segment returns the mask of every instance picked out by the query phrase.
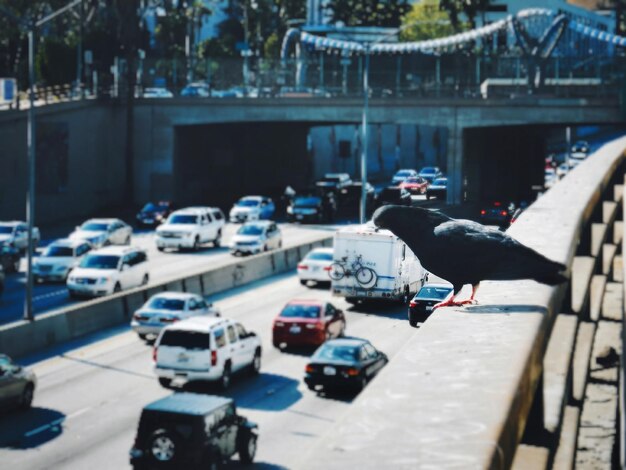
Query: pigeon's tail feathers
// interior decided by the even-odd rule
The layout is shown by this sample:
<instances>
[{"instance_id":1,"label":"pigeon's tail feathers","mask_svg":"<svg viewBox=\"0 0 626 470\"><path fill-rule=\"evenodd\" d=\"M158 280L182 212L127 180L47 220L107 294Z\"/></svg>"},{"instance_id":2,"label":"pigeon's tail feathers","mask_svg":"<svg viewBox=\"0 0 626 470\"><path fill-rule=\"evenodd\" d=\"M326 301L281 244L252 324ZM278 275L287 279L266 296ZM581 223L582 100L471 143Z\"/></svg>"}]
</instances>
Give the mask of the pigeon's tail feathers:
<instances>
[{"instance_id":1,"label":"pigeon's tail feathers","mask_svg":"<svg viewBox=\"0 0 626 470\"><path fill-rule=\"evenodd\" d=\"M564 273L566 271L566 267L563 264L552 261L547 260L547 262L542 263L543 265L541 270L534 276L534 280L541 283L549 285L558 285L564 283L568 281L568 279Z\"/></svg>"}]
</instances>

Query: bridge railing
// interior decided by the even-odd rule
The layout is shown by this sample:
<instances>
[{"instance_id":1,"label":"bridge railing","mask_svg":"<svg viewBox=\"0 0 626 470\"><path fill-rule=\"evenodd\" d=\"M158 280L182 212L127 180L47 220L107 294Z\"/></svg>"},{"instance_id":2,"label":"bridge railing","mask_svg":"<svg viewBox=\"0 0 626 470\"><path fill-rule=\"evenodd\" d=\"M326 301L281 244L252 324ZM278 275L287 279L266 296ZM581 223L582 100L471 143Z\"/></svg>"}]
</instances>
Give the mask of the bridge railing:
<instances>
[{"instance_id":1,"label":"bridge railing","mask_svg":"<svg viewBox=\"0 0 626 470\"><path fill-rule=\"evenodd\" d=\"M356 399L350 410L336 421L333 430L311 454L303 457L303 468L438 468L572 468L576 462L580 468L615 468L619 382L623 304L622 234L622 201L626 137L603 146L539 199L509 228L509 234L545 255L568 266L571 280L567 285L552 287L531 281L481 282L477 306L439 309L416 330L412 338Z\"/></svg>"},{"instance_id":2,"label":"bridge railing","mask_svg":"<svg viewBox=\"0 0 626 470\"><path fill-rule=\"evenodd\" d=\"M135 96L139 98L145 97L147 89L155 86L167 88L173 95L199 99L206 98L288 98L295 97L362 98L363 60L358 56L349 57L313 53L304 60L279 61L251 58L247 61L241 58L206 59L195 61L190 67L184 60L144 60L141 65ZM527 63L522 56L503 56L462 53L437 56L375 56L371 57L370 78L371 97L379 98L406 98L509 99L528 95ZM545 85L539 92L540 96L578 98L617 98L623 93L626 74L626 57L591 55L586 57L555 57L547 60L544 66ZM78 87L72 85L38 86L35 93L37 106L86 98L116 99L125 95L125 82L110 75L96 77ZM0 109L22 109L28 106L28 94L23 90L15 103L2 105ZM196 92L187 88L188 82L204 84L203 90Z\"/></svg>"}]
</instances>

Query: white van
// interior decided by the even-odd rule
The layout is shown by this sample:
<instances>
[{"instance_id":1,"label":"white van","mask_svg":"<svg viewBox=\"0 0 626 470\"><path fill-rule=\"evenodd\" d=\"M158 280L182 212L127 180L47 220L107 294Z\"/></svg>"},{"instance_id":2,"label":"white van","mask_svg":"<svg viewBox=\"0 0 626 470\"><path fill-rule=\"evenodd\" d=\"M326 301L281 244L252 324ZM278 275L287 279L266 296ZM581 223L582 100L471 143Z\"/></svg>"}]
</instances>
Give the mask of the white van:
<instances>
[{"instance_id":1,"label":"white van","mask_svg":"<svg viewBox=\"0 0 626 470\"><path fill-rule=\"evenodd\" d=\"M198 316L181 321L167 327L162 330L154 345L153 358L155 365L154 369L161 385L168 388L174 380L187 381L217 381L223 390L229 387L232 373L248 369L257 375L261 365L261 341L254 332L249 332L239 323L233 320L217 317Z\"/></svg>"},{"instance_id":2,"label":"white van","mask_svg":"<svg viewBox=\"0 0 626 470\"><path fill-rule=\"evenodd\" d=\"M428 275L415 255L403 241L388 230L380 230L370 224L343 228L335 233L333 263L330 268L331 290L334 296L344 296L348 302L354 302L365 299L382 299L406 301L421 288L428 279Z\"/></svg>"}]
</instances>

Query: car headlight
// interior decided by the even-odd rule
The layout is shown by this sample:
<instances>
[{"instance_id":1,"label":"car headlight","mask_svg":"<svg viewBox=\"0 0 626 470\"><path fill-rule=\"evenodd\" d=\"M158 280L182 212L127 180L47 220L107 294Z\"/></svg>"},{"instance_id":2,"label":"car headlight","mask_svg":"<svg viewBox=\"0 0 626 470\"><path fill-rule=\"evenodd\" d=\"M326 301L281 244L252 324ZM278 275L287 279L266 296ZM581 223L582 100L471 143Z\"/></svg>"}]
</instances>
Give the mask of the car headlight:
<instances>
[{"instance_id":1,"label":"car headlight","mask_svg":"<svg viewBox=\"0 0 626 470\"><path fill-rule=\"evenodd\" d=\"M289 214L293 214L293 208L290 206L288 206L287 209L287 213Z\"/></svg>"},{"instance_id":2,"label":"car headlight","mask_svg":"<svg viewBox=\"0 0 626 470\"><path fill-rule=\"evenodd\" d=\"M110 279L106 277L102 277L98 279L97 283L100 284L106 284L109 280Z\"/></svg>"},{"instance_id":3,"label":"car headlight","mask_svg":"<svg viewBox=\"0 0 626 470\"><path fill-rule=\"evenodd\" d=\"M59 272L63 272L67 270L68 268L66 266L60 265L54 268L55 271Z\"/></svg>"}]
</instances>

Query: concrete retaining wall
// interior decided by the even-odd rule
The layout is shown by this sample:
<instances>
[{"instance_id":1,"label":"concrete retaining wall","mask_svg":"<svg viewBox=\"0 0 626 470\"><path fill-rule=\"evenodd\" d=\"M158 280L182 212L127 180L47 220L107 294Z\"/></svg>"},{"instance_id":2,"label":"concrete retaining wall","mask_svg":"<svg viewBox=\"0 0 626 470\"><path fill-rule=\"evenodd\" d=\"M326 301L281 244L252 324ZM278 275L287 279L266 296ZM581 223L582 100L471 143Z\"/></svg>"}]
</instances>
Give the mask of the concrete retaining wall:
<instances>
[{"instance_id":1,"label":"concrete retaining wall","mask_svg":"<svg viewBox=\"0 0 626 470\"><path fill-rule=\"evenodd\" d=\"M132 315L150 296L163 291L183 291L206 295L210 295L294 269L302 256L315 247L332 245L332 237L325 234L317 241L237 260L233 263L207 270L191 273L186 277L167 280L161 283L90 301L49 313L38 316L34 322L20 321L0 326L0 352L16 358L39 351L48 347L111 327L129 322Z\"/></svg>"}]
</instances>

